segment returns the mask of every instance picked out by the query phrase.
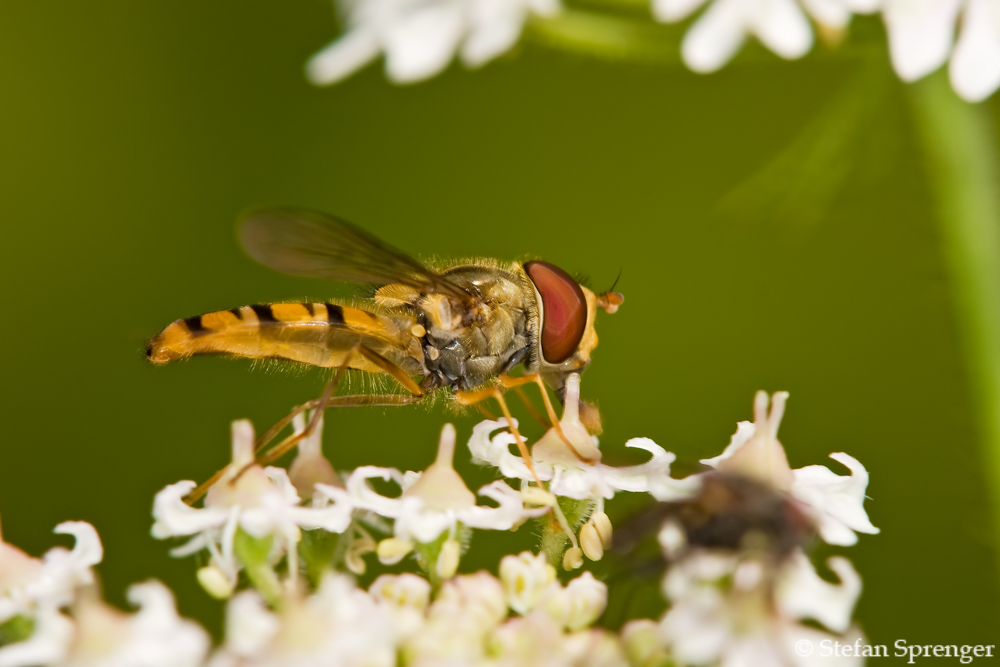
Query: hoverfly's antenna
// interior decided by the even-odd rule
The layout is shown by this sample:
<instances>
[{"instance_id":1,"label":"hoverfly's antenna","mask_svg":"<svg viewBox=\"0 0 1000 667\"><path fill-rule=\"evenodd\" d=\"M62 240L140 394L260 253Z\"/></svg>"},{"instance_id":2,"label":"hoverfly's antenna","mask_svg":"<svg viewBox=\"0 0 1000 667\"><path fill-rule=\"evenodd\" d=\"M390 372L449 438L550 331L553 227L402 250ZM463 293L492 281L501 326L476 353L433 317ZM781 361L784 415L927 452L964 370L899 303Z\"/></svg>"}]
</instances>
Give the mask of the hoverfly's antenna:
<instances>
[{"instance_id":1,"label":"hoverfly's antenna","mask_svg":"<svg viewBox=\"0 0 1000 667\"><path fill-rule=\"evenodd\" d=\"M620 268L617 277L609 290L597 296L597 304L610 314L615 313L620 305L624 302L624 296L620 293L613 291L617 284L621 276L623 268Z\"/></svg>"},{"instance_id":2,"label":"hoverfly's antenna","mask_svg":"<svg viewBox=\"0 0 1000 667\"><path fill-rule=\"evenodd\" d=\"M612 285L610 289L605 293L608 293L613 292L615 287L616 287L621 277L623 269L623 266L621 266L615 280Z\"/></svg>"}]
</instances>

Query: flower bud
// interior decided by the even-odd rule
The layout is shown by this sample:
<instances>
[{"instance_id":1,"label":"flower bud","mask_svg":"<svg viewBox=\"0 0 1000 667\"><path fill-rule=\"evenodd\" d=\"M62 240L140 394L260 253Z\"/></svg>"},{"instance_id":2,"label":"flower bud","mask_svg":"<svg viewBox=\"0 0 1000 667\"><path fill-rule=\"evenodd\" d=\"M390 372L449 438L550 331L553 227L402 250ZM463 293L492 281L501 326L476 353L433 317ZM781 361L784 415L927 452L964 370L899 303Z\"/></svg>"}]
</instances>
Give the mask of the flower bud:
<instances>
[{"instance_id":1,"label":"flower bud","mask_svg":"<svg viewBox=\"0 0 1000 667\"><path fill-rule=\"evenodd\" d=\"M431 619L445 620L461 618L478 631L485 632L493 628L508 616L508 608L503 585L495 578L484 570L470 575L460 575L443 584L428 614Z\"/></svg>"},{"instance_id":2,"label":"flower bud","mask_svg":"<svg viewBox=\"0 0 1000 667\"><path fill-rule=\"evenodd\" d=\"M580 543L583 553L590 559L596 561L600 560L603 556L604 552L604 546L599 534L593 523L589 522L582 527L579 534Z\"/></svg>"},{"instance_id":3,"label":"flower bud","mask_svg":"<svg viewBox=\"0 0 1000 667\"><path fill-rule=\"evenodd\" d=\"M437 574L443 579L449 579L454 576L458 568L461 552L461 546L459 542L453 539L448 539L443 544L437 559L436 568Z\"/></svg>"},{"instance_id":4,"label":"flower bud","mask_svg":"<svg viewBox=\"0 0 1000 667\"><path fill-rule=\"evenodd\" d=\"M546 560L543 554L536 555L529 552L523 552L517 556L506 556L500 561L500 578L509 606L519 614L525 614L537 604L543 592L555 579L556 574L555 569Z\"/></svg>"},{"instance_id":5,"label":"flower bud","mask_svg":"<svg viewBox=\"0 0 1000 667\"><path fill-rule=\"evenodd\" d=\"M612 546L613 527L607 514L603 512L596 512L591 516L590 521L594 526L605 550Z\"/></svg>"},{"instance_id":6,"label":"flower bud","mask_svg":"<svg viewBox=\"0 0 1000 667\"><path fill-rule=\"evenodd\" d=\"M563 566L565 570L574 570L580 568L583 563L583 551L578 547L574 547L566 550L563 559Z\"/></svg>"},{"instance_id":7,"label":"flower bud","mask_svg":"<svg viewBox=\"0 0 1000 667\"><path fill-rule=\"evenodd\" d=\"M675 520L669 520L662 527L657 536L658 541L664 555L669 560L675 559L680 552L686 545L687 540L684 532L681 526Z\"/></svg>"},{"instance_id":8,"label":"flower bud","mask_svg":"<svg viewBox=\"0 0 1000 667\"><path fill-rule=\"evenodd\" d=\"M650 619L636 619L625 624L621 631L622 641L629 664L644 667L665 664L667 663L667 655L665 646L659 634L659 628L657 623Z\"/></svg>"},{"instance_id":9,"label":"flower bud","mask_svg":"<svg viewBox=\"0 0 1000 667\"><path fill-rule=\"evenodd\" d=\"M590 572L586 572L571 581L564 589L568 603L568 613L565 619L565 626L571 631L577 631L590 625L601 615L606 607L608 594L607 586L603 582L596 580Z\"/></svg>"},{"instance_id":10,"label":"flower bud","mask_svg":"<svg viewBox=\"0 0 1000 667\"><path fill-rule=\"evenodd\" d=\"M224 573L216 565L212 564L201 568L197 571L196 576L199 583L206 592L215 599L222 600L229 598L232 594L234 590L234 585Z\"/></svg>"},{"instance_id":11,"label":"flower bud","mask_svg":"<svg viewBox=\"0 0 1000 667\"><path fill-rule=\"evenodd\" d=\"M385 565L393 565L398 563L413 550L414 546L413 542L399 538L393 537L382 540L378 545L376 550L379 561Z\"/></svg>"},{"instance_id":12,"label":"flower bud","mask_svg":"<svg viewBox=\"0 0 1000 667\"><path fill-rule=\"evenodd\" d=\"M430 600L431 584L421 577L410 573L397 574L385 574L380 576L369 586L369 593L376 599L383 600L397 607L405 607L412 608L422 613L427 609Z\"/></svg>"},{"instance_id":13,"label":"flower bud","mask_svg":"<svg viewBox=\"0 0 1000 667\"><path fill-rule=\"evenodd\" d=\"M521 489L522 501L526 504L530 504L550 507L555 505L557 501L556 496L550 492L542 488L535 486L526 486Z\"/></svg>"}]
</instances>

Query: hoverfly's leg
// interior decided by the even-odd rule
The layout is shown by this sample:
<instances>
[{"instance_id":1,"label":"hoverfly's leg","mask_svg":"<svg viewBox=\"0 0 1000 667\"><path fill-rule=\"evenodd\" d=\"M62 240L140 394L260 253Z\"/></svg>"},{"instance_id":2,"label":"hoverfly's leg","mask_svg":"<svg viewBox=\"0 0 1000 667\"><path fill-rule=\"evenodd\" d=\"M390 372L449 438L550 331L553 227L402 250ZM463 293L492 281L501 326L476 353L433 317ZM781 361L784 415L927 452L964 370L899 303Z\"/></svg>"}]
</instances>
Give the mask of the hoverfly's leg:
<instances>
[{"instance_id":1,"label":"hoverfly's leg","mask_svg":"<svg viewBox=\"0 0 1000 667\"><path fill-rule=\"evenodd\" d=\"M546 421L542 415L537 410L521 387L514 387L513 389L522 402L525 407L534 419L542 426L547 429L552 427L552 422Z\"/></svg>"},{"instance_id":2,"label":"hoverfly's leg","mask_svg":"<svg viewBox=\"0 0 1000 667\"><path fill-rule=\"evenodd\" d=\"M300 442L311 435L322 418L343 373L346 368L345 364L336 369L334 376L328 383L311 414L309 419L302 431L294 433L264 454L257 453L254 462L247 465L238 473L234 480L238 479L245 471L254 465L265 465L276 460L296 446Z\"/></svg>"},{"instance_id":3,"label":"hoverfly's leg","mask_svg":"<svg viewBox=\"0 0 1000 667\"><path fill-rule=\"evenodd\" d=\"M456 400L465 405L474 405L488 398L496 398L502 412L508 423L508 428L515 438L519 451L526 466L539 487L543 486L533 465L526 443L514 423L512 415L500 390L496 387L491 387L471 392L461 391L455 393Z\"/></svg>"},{"instance_id":4,"label":"hoverfly's leg","mask_svg":"<svg viewBox=\"0 0 1000 667\"><path fill-rule=\"evenodd\" d=\"M540 374L530 374L515 378L505 375L499 376L500 384L506 388L517 388L521 385L533 383L539 387L548 416L558 436L566 444L577 459L584 463L591 464L595 462L582 456L562 430L561 425L547 392L546 386Z\"/></svg>"},{"instance_id":5,"label":"hoverfly's leg","mask_svg":"<svg viewBox=\"0 0 1000 667\"><path fill-rule=\"evenodd\" d=\"M490 411L480 402L475 404L474 402L473 407L482 414L487 419L493 421L497 421L497 416Z\"/></svg>"},{"instance_id":6,"label":"hoverfly's leg","mask_svg":"<svg viewBox=\"0 0 1000 667\"><path fill-rule=\"evenodd\" d=\"M361 344L357 344L354 348L349 351L341 365L337 367L336 373L329 383L320 398L309 403L314 404L312 415L306 427L301 431L290 436L270 450L267 454L257 457L256 464L263 465L275 461L312 433L332 399L332 395L336 388L343 373L350 365L352 356L357 354L381 368L385 372L393 377L415 396L422 396L424 392L399 366Z\"/></svg>"},{"instance_id":7,"label":"hoverfly's leg","mask_svg":"<svg viewBox=\"0 0 1000 667\"><path fill-rule=\"evenodd\" d=\"M255 443L255 460L239 469L229 483L233 484L250 468L254 465L262 465L273 460L278 457L270 458L276 450L280 450L279 457L312 432L324 410L315 410L305 429L301 432L294 434L262 456L261 451L271 439L312 403L317 403L313 401L296 407L288 415L273 426ZM207 493L208 489L215 485L231 467L226 466L187 495L183 500L190 506ZM318 399L318 405L326 406L329 402L343 372L343 367L339 367L334 376L327 385L322 396Z\"/></svg>"}]
</instances>

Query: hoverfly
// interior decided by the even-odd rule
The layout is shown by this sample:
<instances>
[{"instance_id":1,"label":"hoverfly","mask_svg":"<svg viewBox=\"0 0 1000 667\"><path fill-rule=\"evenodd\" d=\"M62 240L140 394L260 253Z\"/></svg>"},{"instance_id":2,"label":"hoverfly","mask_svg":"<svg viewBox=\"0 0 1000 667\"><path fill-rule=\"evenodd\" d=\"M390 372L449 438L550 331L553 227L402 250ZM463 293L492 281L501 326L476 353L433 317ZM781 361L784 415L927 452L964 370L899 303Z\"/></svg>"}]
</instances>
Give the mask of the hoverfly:
<instances>
[{"instance_id":1,"label":"hoverfly","mask_svg":"<svg viewBox=\"0 0 1000 667\"><path fill-rule=\"evenodd\" d=\"M253 259L283 273L379 286L362 308L331 302L310 302L251 305L176 320L147 342L147 357L156 365L197 355L221 354L254 359L280 359L338 370L321 399L295 409L317 408L314 415L333 405L397 405L417 402L436 390L447 389L460 404L474 404L491 397L497 399L508 422L512 419L500 389L535 382L541 389L551 423L559 425L544 386L548 383L561 397L566 377L587 367L598 341L593 325L598 307L612 314L624 300L621 294L610 291L598 296L560 268L540 260L523 263L488 260L457 262L440 269L430 268L348 222L318 212L288 208L266 208L249 213L240 220L237 230L243 247ZM393 377L408 394L332 396L340 371L351 369ZM287 441L267 454L266 460L273 460L296 443ZM265 434L264 442L289 423L295 412ZM525 374L514 379L507 374L521 364ZM511 427L530 467L521 436Z\"/></svg>"}]
</instances>

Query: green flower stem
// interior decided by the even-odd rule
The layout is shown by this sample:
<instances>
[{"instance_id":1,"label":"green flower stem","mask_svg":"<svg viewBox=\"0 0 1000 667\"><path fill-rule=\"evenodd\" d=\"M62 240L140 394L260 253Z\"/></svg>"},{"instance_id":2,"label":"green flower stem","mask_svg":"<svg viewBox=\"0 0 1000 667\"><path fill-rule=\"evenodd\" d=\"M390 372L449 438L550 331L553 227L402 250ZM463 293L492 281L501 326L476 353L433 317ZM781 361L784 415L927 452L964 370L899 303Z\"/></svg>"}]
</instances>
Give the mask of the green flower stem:
<instances>
[{"instance_id":1,"label":"green flower stem","mask_svg":"<svg viewBox=\"0 0 1000 667\"><path fill-rule=\"evenodd\" d=\"M245 573L252 584L269 605L275 608L280 604L281 590L281 584L269 561L273 538L269 536L262 539L255 538L246 533L240 527L236 534L234 542L234 553L243 564Z\"/></svg>"},{"instance_id":2,"label":"green flower stem","mask_svg":"<svg viewBox=\"0 0 1000 667\"><path fill-rule=\"evenodd\" d=\"M996 153L998 147L986 104L970 105L960 100L951 89L946 73L942 70L911 86L910 98L918 132L925 153L932 194L935 200L947 267L949 272L968 381L970 385L994 525L995 549L1000 559L1000 189L1000 170Z\"/></svg>"},{"instance_id":3,"label":"green flower stem","mask_svg":"<svg viewBox=\"0 0 1000 667\"><path fill-rule=\"evenodd\" d=\"M619 60L658 63L680 63L679 29L658 24L647 18L634 18L622 15L584 9L567 7L553 17L533 17L526 26L525 38L548 46L583 55Z\"/></svg>"}]
</instances>

